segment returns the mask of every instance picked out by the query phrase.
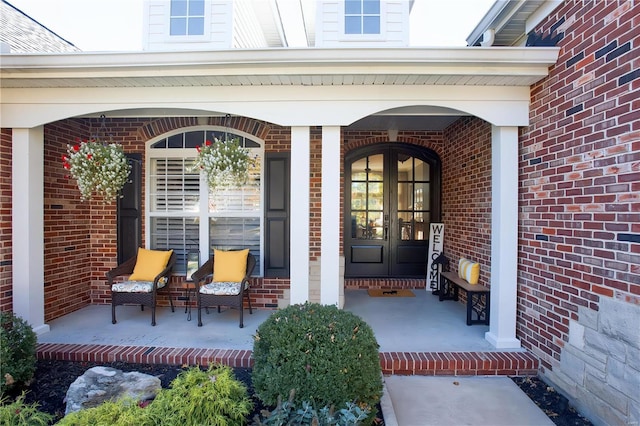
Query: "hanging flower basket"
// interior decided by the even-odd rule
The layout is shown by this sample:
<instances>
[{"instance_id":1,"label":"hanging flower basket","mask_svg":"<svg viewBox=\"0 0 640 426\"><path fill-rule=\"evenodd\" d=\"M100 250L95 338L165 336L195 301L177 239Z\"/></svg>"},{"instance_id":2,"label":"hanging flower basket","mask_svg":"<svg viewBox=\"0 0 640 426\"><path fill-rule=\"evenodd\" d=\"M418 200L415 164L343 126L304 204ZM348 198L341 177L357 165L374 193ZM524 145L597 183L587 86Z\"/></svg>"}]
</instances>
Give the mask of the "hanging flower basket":
<instances>
[{"instance_id":1,"label":"hanging flower basket","mask_svg":"<svg viewBox=\"0 0 640 426\"><path fill-rule=\"evenodd\" d=\"M100 196L105 204L115 201L120 195L124 184L128 181L131 168L121 145L113 143L107 144L94 139L82 141L77 140L75 145L68 145L67 154L62 157L64 167L76 181L83 201L91 200L94 195Z\"/></svg>"},{"instance_id":2,"label":"hanging flower basket","mask_svg":"<svg viewBox=\"0 0 640 426\"><path fill-rule=\"evenodd\" d=\"M194 168L200 170L205 173L208 185L211 189L226 188L235 188L244 186L249 181L249 169L253 165L255 160L250 156L250 149L241 147L237 139L221 141L215 137L212 143L209 139L201 146L196 147L198 154L195 161Z\"/></svg>"}]
</instances>

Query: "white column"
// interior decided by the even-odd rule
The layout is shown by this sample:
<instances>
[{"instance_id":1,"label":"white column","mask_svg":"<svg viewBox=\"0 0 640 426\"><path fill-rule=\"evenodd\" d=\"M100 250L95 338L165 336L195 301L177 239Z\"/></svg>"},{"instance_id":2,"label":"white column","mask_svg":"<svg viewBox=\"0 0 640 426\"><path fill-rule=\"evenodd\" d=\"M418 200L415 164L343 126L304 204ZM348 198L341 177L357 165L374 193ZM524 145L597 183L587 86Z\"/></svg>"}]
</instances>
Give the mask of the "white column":
<instances>
[{"instance_id":1,"label":"white column","mask_svg":"<svg viewBox=\"0 0 640 426\"><path fill-rule=\"evenodd\" d=\"M309 259L310 255L309 244L310 200L309 194L310 190L310 130L308 126L291 127L291 196L290 263L290 304L304 303L309 300Z\"/></svg>"},{"instance_id":2,"label":"white column","mask_svg":"<svg viewBox=\"0 0 640 426\"><path fill-rule=\"evenodd\" d=\"M14 313L28 322L38 335L49 331L49 326L44 323L44 221L43 188L44 138L43 126L31 129L13 129L12 146L12 230L13 308Z\"/></svg>"},{"instance_id":3,"label":"white column","mask_svg":"<svg viewBox=\"0 0 640 426\"><path fill-rule=\"evenodd\" d=\"M484 336L495 348L520 348L520 342L516 337L517 282L518 224L518 127L502 127L492 126L492 220L491 243L491 282L490 305L490 329Z\"/></svg>"},{"instance_id":4,"label":"white column","mask_svg":"<svg viewBox=\"0 0 640 426\"><path fill-rule=\"evenodd\" d=\"M339 237L340 225L340 126L324 126L322 133L322 146L321 217L321 303L327 305L339 305L340 299Z\"/></svg>"}]
</instances>

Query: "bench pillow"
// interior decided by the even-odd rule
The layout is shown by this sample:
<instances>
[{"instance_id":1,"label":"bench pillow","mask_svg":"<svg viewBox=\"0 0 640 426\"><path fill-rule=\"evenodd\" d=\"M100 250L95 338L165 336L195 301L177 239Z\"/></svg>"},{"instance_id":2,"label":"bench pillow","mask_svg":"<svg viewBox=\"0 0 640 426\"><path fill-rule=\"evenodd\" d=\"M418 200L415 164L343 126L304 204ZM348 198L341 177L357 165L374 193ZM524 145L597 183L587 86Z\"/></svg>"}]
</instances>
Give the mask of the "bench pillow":
<instances>
[{"instance_id":1,"label":"bench pillow","mask_svg":"<svg viewBox=\"0 0 640 426\"><path fill-rule=\"evenodd\" d=\"M480 265L462 257L459 261L458 270L458 276L466 281L470 284L477 284L479 280Z\"/></svg>"},{"instance_id":2,"label":"bench pillow","mask_svg":"<svg viewBox=\"0 0 640 426\"><path fill-rule=\"evenodd\" d=\"M153 250L149 250L139 247L136 262L133 272L128 279L131 281L149 281L153 282L156 276L164 270L172 254L173 250L163 251Z\"/></svg>"},{"instance_id":3,"label":"bench pillow","mask_svg":"<svg viewBox=\"0 0 640 426\"><path fill-rule=\"evenodd\" d=\"M237 283L242 281L246 274L248 253L249 255L249 249L233 251L226 251L214 249L213 282L232 282Z\"/></svg>"}]
</instances>

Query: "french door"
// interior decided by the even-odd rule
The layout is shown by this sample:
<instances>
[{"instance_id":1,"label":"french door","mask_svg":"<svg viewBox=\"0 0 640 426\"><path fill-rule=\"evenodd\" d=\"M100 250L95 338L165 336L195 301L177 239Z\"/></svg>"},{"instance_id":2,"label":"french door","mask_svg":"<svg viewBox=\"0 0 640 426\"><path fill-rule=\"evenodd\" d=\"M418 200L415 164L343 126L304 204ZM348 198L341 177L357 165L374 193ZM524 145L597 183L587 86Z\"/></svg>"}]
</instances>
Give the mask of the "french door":
<instances>
[{"instance_id":1,"label":"french door","mask_svg":"<svg viewBox=\"0 0 640 426\"><path fill-rule=\"evenodd\" d=\"M440 221L440 160L433 151L399 143L391 143L369 147L349 153L345 160L345 277L425 277L430 223Z\"/></svg>"}]
</instances>

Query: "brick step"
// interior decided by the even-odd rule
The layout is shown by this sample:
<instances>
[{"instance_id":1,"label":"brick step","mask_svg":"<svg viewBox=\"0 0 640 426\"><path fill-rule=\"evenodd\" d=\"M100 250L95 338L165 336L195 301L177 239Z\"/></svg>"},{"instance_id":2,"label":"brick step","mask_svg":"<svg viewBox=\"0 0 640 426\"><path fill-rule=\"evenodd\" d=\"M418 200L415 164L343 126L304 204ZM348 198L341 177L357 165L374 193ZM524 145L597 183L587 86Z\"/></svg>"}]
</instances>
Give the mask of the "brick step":
<instances>
[{"instance_id":1,"label":"brick step","mask_svg":"<svg viewBox=\"0 0 640 426\"><path fill-rule=\"evenodd\" d=\"M383 352L379 354L383 375L454 375L458 376L493 375L522 376L537 375L538 360L528 352ZM42 359L93 362L122 362L152 364L191 365L201 365L206 366L210 363L219 363L233 367L251 367L253 363L252 350L176 348L145 346L124 346L44 343L37 346L37 358Z\"/></svg>"}]
</instances>

